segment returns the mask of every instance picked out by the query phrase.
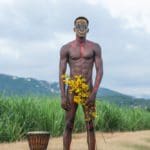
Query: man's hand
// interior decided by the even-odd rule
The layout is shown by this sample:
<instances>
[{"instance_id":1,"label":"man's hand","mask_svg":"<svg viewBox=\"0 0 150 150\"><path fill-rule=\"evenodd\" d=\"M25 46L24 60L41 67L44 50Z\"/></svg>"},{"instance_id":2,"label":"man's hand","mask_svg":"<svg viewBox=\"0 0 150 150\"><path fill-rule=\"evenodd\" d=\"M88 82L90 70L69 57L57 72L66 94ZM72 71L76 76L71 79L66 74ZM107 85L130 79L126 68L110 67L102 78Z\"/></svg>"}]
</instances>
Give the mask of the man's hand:
<instances>
[{"instance_id":1,"label":"man's hand","mask_svg":"<svg viewBox=\"0 0 150 150\"><path fill-rule=\"evenodd\" d=\"M95 104L95 102L96 94L91 94L87 100L86 103L87 106L91 106Z\"/></svg>"},{"instance_id":2,"label":"man's hand","mask_svg":"<svg viewBox=\"0 0 150 150\"><path fill-rule=\"evenodd\" d=\"M68 101L66 97L62 98L61 102L61 106L64 110L69 111L71 108L70 102Z\"/></svg>"}]
</instances>

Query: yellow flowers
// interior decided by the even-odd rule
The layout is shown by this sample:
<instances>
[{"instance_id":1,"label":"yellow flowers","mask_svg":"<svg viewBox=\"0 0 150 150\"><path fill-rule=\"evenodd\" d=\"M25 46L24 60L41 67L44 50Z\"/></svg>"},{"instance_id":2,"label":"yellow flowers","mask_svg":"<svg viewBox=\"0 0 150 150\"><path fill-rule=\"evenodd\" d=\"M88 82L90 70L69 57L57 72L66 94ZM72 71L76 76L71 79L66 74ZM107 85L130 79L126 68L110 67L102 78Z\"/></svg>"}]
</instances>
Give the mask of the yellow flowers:
<instances>
[{"instance_id":1,"label":"yellow flowers","mask_svg":"<svg viewBox=\"0 0 150 150\"><path fill-rule=\"evenodd\" d=\"M69 93L74 95L74 99L73 99L75 103L80 104L84 107L85 113L85 120L88 121L89 121L95 118L96 116L96 111L95 106L88 106L87 107L86 102L90 94L90 92L88 84L86 82L85 78L84 78L80 75L76 75L71 78L67 75L63 75L61 76L63 80L63 81L67 86L68 84L69 89Z\"/></svg>"}]
</instances>

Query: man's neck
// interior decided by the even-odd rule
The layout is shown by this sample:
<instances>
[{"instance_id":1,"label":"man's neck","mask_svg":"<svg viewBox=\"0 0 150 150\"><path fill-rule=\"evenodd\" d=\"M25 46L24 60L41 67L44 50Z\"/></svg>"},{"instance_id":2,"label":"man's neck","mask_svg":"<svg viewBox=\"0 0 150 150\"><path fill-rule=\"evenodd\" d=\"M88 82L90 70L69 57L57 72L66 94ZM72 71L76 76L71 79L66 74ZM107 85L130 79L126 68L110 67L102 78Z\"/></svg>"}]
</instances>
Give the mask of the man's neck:
<instances>
[{"instance_id":1,"label":"man's neck","mask_svg":"<svg viewBox=\"0 0 150 150\"><path fill-rule=\"evenodd\" d=\"M86 37L80 37L76 36L76 41L80 43L84 43L86 41Z\"/></svg>"}]
</instances>

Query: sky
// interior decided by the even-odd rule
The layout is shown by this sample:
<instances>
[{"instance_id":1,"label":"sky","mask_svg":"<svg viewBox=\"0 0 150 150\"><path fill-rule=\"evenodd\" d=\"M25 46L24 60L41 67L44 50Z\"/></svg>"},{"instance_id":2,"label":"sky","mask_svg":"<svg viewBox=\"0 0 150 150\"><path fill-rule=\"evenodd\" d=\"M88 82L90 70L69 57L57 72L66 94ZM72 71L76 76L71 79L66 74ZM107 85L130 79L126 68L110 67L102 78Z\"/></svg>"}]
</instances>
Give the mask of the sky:
<instances>
[{"instance_id":1,"label":"sky","mask_svg":"<svg viewBox=\"0 0 150 150\"><path fill-rule=\"evenodd\" d=\"M60 48L65 44L75 39L75 34L73 31L73 23L75 18L79 16L86 16L89 20L89 28L90 30L87 36L88 39L101 45L104 69L104 75L100 86L103 87L118 91L126 94L138 97L150 97L150 44L150 0L77 0L79 1L64 0L0 0L0 73L23 77L30 77L51 82L58 81L59 63L59 56ZM95 71L93 77L95 79Z\"/></svg>"}]
</instances>

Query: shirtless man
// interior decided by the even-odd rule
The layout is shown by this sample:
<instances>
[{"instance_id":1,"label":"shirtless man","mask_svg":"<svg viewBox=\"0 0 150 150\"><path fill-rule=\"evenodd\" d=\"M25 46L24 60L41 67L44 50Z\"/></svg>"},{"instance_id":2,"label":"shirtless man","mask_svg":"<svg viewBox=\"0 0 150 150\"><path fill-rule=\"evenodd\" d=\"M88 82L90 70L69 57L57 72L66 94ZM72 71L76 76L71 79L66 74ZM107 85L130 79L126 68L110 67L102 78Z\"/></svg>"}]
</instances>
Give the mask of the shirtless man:
<instances>
[{"instance_id":1,"label":"shirtless man","mask_svg":"<svg viewBox=\"0 0 150 150\"><path fill-rule=\"evenodd\" d=\"M67 88L67 93L66 90L65 85L61 76L65 74L66 73L67 63L69 64L70 73L70 77L74 76L75 75L81 75L86 79L86 83L89 85L90 89L90 94L88 99L86 105L94 105L95 103L96 94L98 90L103 74L103 65L102 61L101 48L98 44L93 42L86 39L86 35L89 31L88 26L89 22L87 18L83 17L79 17L75 19L74 24L74 31L76 34L76 38L75 40L70 42L63 46L62 47L60 51L60 57L59 76L59 80L61 95L61 107L65 110L66 114L65 131L64 130L63 141L63 150L70 150L70 146L72 137L72 133L75 117L76 111L78 106L77 104L73 102L73 96L69 93ZM87 122L86 121L88 150L95 150L95 135L93 122L92 120ZM93 86L92 78L92 74L93 66L95 63L96 72L96 76L94 85Z\"/></svg>"}]
</instances>

